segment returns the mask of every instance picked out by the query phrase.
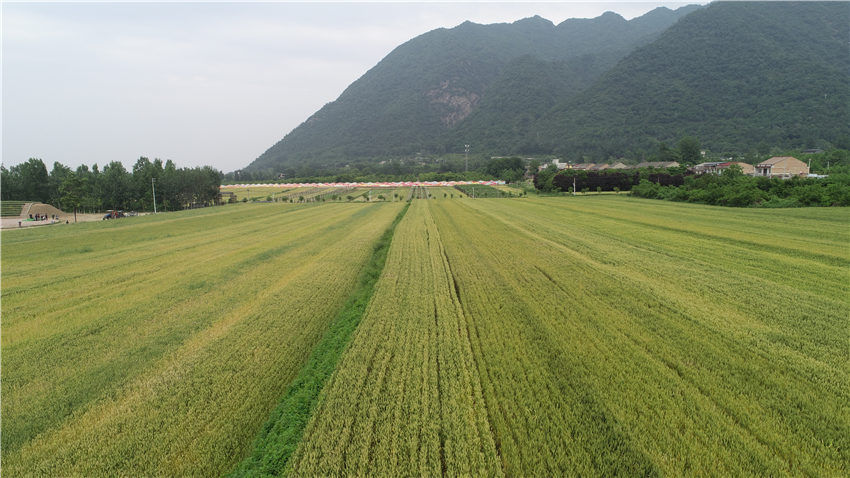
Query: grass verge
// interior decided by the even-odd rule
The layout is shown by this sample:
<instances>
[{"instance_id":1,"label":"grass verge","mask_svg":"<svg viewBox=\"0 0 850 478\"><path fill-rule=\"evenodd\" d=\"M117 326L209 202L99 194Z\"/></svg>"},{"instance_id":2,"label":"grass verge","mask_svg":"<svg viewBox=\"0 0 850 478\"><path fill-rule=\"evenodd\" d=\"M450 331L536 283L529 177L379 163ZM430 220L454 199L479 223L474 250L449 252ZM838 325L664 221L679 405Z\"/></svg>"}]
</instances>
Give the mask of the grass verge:
<instances>
[{"instance_id":1,"label":"grass verge","mask_svg":"<svg viewBox=\"0 0 850 478\"><path fill-rule=\"evenodd\" d=\"M408 202L374 246L373 253L361 272L354 290L322 339L316 346L305 364L261 430L256 440L253 453L240 463L230 475L234 477L271 475L278 476L283 473L290 457L297 447L327 379L333 372L354 331L357 327L373 294L375 285L384 267L394 231L410 206Z\"/></svg>"}]
</instances>

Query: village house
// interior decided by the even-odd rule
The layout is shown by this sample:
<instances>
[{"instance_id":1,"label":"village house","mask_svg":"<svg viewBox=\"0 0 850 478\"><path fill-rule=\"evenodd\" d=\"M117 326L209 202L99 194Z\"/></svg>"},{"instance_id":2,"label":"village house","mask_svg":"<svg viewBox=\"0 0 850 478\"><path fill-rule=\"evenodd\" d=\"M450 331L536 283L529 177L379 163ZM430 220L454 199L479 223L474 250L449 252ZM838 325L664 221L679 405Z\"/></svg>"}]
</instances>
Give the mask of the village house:
<instances>
[{"instance_id":1,"label":"village house","mask_svg":"<svg viewBox=\"0 0 850 478\"><path fill-rule=\"evenodd\" d=\"M773 157L755 166L755 175L759 176L781 178L785 179L797 176L801 176L806 177L809 173L809 167L803 162L793 157Z\"/></svg>"},{"instance_id":2,"label":"village house","mask_svg":"<svg viewBox=\"0 0 850 478\"><path fill-rule=\"evenodd\" d=\"M697 165L692 168L693 172L697 174L704 174L708 173L717 174L721 174L723 170L728 169L731 165L736 165L740 167L744 174L749 175L753 175L755 171L755 166L741 162L705 162Z\"/></svg>"},{"instance_id":3,"label":"village house","mask_svg":"<svg viewBox=\"0 0 850 478\"><path fill-rule=\"evenodd\" d=\"M635 167L640 168L668 168L677 167L681 164L675 161L668 162L641 162Z\"/></svg>"},{"instance_id":4,"label":"village house","mask_svg":"<svg viewBox=\"0 0 850 478\"><path fill-rule=\"evenodd\" d=\"M560 158L556 158L552 160L552 164L554 164L558 170L563 170L569 168L569 164L565 162L560 162Z\"/></svg>"},{"instance_id":5,"label":"village house","mask_svg":"<svg viewBox=\"0 0 850 478\"><path fill-rule=\"evenodd\" d=\"M554 158L556 159L552 159L550 163L543 163L538 167L538 171L541 171L547 168L551 164L555 166L558 170L562 170L570 168L569 163L561 162L559 158Z\"/></svg>"},{"instance_id":6,"label":"village house","mask_svg":"<svg viewBox=\"0 0 850 478\"><path fill-rule=\"evenodd\" d=\"M609 167L611 168L609 169L629 169L629 166L621 162L618 162Z\"/></svg>"},{"instance_id":7,"label":"village house","mask_svg":"<svg viewBox=\"0 0 850 478\"><path fill-rule=\"evenodd\" d=\"M573 165L573 169L580 170L591 170L596 166L595 163L581 163Z\"/></svg>"},{"instance_id":8,"label":"village house","mask_svg":"<svg viewBox=\"0 0 850 478\"><path fill-rule=\"evenodd\" d=\"M694 166L691 170L696 174L717 173L717 166L722 162L704 162Z\"/></svg>"},{"instance_id":9,"label":"village house","mask_svg":"<svg viewBox=\"0 0 850 478\"><path fill-rule=\"evenodd\" d=\"M735 165L740 167L744 175L753 175L755 172L755 167L750 164L742 162L723 162L725 163L720 163L717 167L719 173L731 166Z\"/></svg>"}]
</instances>

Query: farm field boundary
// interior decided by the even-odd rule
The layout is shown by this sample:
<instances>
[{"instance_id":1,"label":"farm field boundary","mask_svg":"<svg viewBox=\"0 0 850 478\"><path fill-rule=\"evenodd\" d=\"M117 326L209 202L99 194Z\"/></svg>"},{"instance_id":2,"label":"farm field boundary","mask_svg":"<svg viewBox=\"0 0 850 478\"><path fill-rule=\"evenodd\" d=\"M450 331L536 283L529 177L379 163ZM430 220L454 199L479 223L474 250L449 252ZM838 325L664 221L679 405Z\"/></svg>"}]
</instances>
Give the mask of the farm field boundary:
<instances>
[{"instance_id":1,"label":"farm field boundary","mask_svg":"<svg viewBox=\"0 0 850 478\"><path fill-rule=\"evenodd\" d=\"M397 225L402 220L410 205L409 201L400 212L375 245L371 256L360 273L356 287L343 308L335 318L327 332L318 344L263 428L256 442L253 454L244 460L231 476L247 476L257 474L280 474L285 468L290 457L299 443L326 381L335 369L338 361L365 312L385 265L388 251Z\"/></svg>"}]
</instances>

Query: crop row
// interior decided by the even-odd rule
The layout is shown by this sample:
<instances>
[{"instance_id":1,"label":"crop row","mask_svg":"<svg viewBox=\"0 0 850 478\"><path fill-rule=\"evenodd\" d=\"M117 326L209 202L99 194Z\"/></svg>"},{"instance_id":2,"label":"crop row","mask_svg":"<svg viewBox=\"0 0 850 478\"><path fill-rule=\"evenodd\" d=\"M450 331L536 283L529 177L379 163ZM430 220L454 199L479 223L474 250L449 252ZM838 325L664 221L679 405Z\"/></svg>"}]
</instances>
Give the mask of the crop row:
<instances>
[{"instance_id":1,"label":"crop row","mask_svg":"<svg viewBox=\"0 0 850 478\"><path fill-rule=\"evenodd\" d=\"M73 228L4 234L2 436L4 474L160 475L221 474L249 452L252 440L346 298L374 243L402 206L387 204L370 206L339 204L321 207L279 205L273 206L246 205L140 218L116 224L82 224ZM45 261L57 264L45 269Z\"/></svg>"},{"instance_id":2,"label":"crop row","mask_svg":"<svg viewBox=\"0 0 850 478\"><path fill-rule=\"evenodd\" d=\"M848 213L844 209L740 210L596 195L500 201L418 201L380 204L240 205L63 228L11 231L3 236L3 303L2 460L7 475L209 475L227 473L246 457L236 474L289 473L297 476L382 475L574 476L579 475L847 475L850 461L847 322L850 305ZM400 193L442 199L441 189L412 188Z\"/></svg>"},{"instance_id":3,"label":"crop row","mask_svg":"<svg viewBox=\"0 0 850 478\"><path fill-rule=\"evenodd\" d=\"M525 341L487 353L487 342L482 340L482 358L496 364L487 368L503 373L519 360L538 355L541 367L522 367L527 378L548 369L552 378L542 383L561 392L539 403L533 429L540 426L540 411L548 419L569 408L587 423L573 430L566 422L551 429L553 460L541 460L547 470L641 473L653 469L665 474L700 473L743 474L840 474L847 461L847 416L841 412L848 399L845 334L848 288L840 273L847 264L848 231L839 224L842 211L790 221L782 212L723 214L714 208L647 208L646 202L612 197L594 201L575 200L556 208L551 201L479 203L465 204L470 211L437 208L438 224L454 224L442 231L469 315L489 324L504 316L512 317L512 332L495 343L527 336ZM494 383L493 404L528 403L543 384L517 396L518 386L499 392ZM477 278L487 269L494 284L486 288ZM521 451L529 447L524 437L515 459L506 462L524 463ZM506 435L524 428L513 422L503 430ZM569 449L566 469L557 453ZM509 424L517 412L503 414Z\"/></svg>"},{"instance_id":4,"label":"crop row","mask_svg":"<svg viewBox=\"0 0 850 478\"><path fill-rule=\"evenodd\" d=\"M288 469L296 475L372 474L379 475L437 475L444 473L454 476L472 473L488 476L501 470L487 423L485 409L475 406L483 401L463 321L462 311L456 297L437 229L425 201L414 201L409 212L397 229L385 269L366 314L335 374L322 393L322 400Z\"/></svg>"},{"instance_id":5,"label":"crop row","mask_svg":"<svg viewBox=\"0 0 850 478\"><path fill-rule=\"evenodd\" d=\"M487 185L456 185L455 188L459 191L473 198L500 198L513 196L513 194L508 191Z\"/></svg>"},{"instance_id":6,"label":"crop row","mask_svg":"<svg viewBox=\"0 0 850 478\"><path fill-rule=\"evenodd\" d=\"M817 212L788 220L782 211L729 211L677 205L648 209L644 201L616 197L535 199L526 201L417 201L397 231L387 265L369 309L326 389L287 470L295 475L378 474L595 475L716 474L843 474L848 460L847 415L846 319L848 288L846 278L848 234L839 211Z\"/></svg>"},{"instance_id":7,"label":"crop row","mask_svg":"<svg viewBox=\"0 0 850 478\"><path fill-rule=\"evenodd\" d=\"M394 230L409 208L408 202L390 226L376 243L369 259L359 273L356 285L349 297L311 353L307 361L291 384L259 434L252 454L242 462L232 476L278 475L284 470L291 455L301 438L308 420L318 400L318 396L328 378L335 368L342 353L363 316L385 264L389 247L392 241Z\"/></svg>"}]
</instances>

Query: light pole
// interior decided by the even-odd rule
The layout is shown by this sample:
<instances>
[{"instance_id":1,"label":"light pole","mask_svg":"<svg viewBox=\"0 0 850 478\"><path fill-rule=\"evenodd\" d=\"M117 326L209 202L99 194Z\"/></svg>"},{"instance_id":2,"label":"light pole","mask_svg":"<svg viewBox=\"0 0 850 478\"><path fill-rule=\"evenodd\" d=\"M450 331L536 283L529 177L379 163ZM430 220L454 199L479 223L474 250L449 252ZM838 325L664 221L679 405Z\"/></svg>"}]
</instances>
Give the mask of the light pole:
<instances>
[{"instance_id":1,"label":"light pole","mask_svg":"<svg viewBox=\"0 0 850 478\"><path fill-rule=\"evenodd\" d=\"M155 189L155 178L153 177L151 178L152 184L152 191L153 203L154 211L155 215L157 213L156 208Z\"/></svg>"}]
</instances>

